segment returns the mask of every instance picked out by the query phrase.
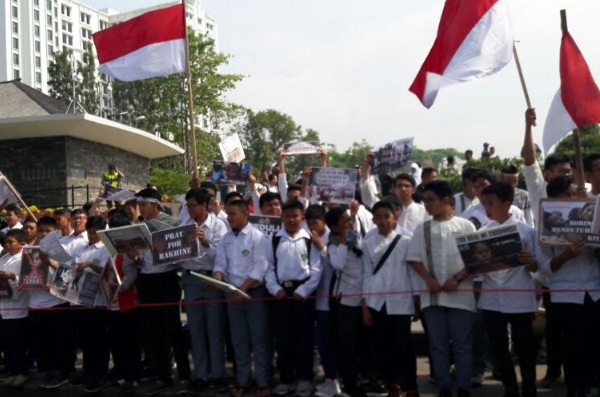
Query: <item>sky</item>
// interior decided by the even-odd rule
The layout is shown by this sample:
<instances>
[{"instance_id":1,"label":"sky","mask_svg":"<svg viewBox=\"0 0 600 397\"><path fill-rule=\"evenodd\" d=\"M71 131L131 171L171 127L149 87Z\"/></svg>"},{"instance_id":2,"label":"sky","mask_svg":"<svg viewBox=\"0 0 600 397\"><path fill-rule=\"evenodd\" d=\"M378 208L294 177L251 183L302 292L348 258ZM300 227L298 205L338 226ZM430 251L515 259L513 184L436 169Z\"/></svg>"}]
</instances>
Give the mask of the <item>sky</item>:
<instances>
[{"instance_id":1,"label":"sky","mask_svg":"<svg viewBox=\"0 0 600 397\"><path fill-rule=\"evenodd\" d=\"M319 131L322 142L334 144L341 151L364 139L376 148L396 139L414 137L416 146L422 149L455 148L461 151L470 149L479 154L484 142L489 142L501 157L518 156L522 145L526 104L514 61L493 76L441 89L432 108L426 109L408 89L432 46L444 4L444 0L202 0L205 10L218 21L219 50L231 56L229 64L221 69L224 73L240 73L246 77L226 96L228 100L256 111L272 109L288 114L305 129L310 128ZM560 9L567 8L569 29L587 61L594 76L600 80L600 30L596 25L600 11L600 0L507 0L520 59L532 104L536 108L538 121L533 138L541 145L544 121L552 99L559 87ZM110 7L120 12L165 2L160 0L79 0L96 8Z\"/></svg>"}]
</instances>

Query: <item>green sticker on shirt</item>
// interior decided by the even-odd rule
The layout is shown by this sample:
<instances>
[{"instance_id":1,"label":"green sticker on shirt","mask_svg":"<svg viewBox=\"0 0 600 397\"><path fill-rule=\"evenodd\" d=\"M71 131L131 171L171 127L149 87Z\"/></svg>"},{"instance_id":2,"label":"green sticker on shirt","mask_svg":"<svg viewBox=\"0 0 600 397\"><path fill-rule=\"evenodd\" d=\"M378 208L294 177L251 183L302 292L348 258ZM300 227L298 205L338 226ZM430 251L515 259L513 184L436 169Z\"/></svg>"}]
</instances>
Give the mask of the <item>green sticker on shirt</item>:
<instances>
[{"instance_id":1,"label":"green sticker on shirt","mask_svg":"<svg viewBox=\"0 0 600 397\"><path fill-rule=\"evenodd\" d=\"M308 258L308 254L302 254L301 257L303 261L306 261Z\"/></svg>"},{"instance_id":2,"label":"green sticker on shirt","mask_svg":"<svg viewBox=\"0 0 600 397\"><path fill-rule=\"evenodd\" d=\"M247 256L250 254L249 250L245 249L242 251L242 255L246 257Z\"/></svg>"}]
</instances>

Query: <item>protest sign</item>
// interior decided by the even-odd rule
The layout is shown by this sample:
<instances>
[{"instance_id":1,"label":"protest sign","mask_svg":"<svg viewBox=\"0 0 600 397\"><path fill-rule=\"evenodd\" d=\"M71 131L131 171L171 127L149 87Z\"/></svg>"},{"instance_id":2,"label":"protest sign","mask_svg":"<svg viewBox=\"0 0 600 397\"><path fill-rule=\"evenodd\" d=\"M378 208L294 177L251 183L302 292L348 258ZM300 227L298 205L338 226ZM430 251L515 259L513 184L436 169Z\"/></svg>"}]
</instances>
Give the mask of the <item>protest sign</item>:
<instances>
[{"instance_id":1,"label":"protest sign","mask_svg":"<svg viewBox=\"0 0 600 397\"><path fill-rule=\"evenodd\" d=\"M105 199L106 199L110 196L122 191L124 189L117 187L113 186L110 184L105 182L104 184L103 182L102 188L99 193L98 198Z\"/></svg>"},{"instance_id":2,"label":"protest sign","mask_svg":"<svg viewBox=\"0 0 600 397\"><path fill-rule=\"evenodd\" d=\"M245 159L245 154L238 134L236 132L235 134L228 136L221 141L218 145L222 156L225 161L238 163Z\"/></svg>"},{"instance_id":3,"label":"protest sign","mask_svg":"<svg viewBox=\"0 0 600 397\"><path fill-rule=\"evenodd\" d=\"M99 283L99 287L102 292L106 301L107 307L110 307L117 300L118 290L121 284L121 280L116 269L115 264L113 258L109 258L101 273Z\"/></svg>"},{"instance_id":4,"label":"protest sign","mask_svg":"<svg viewBox=\"0 0 600 397\"><path fill-rule=\"evenodd\" d=\"M251 215L249 218L249 223L255 228L262 232L265 236L269 237L276 233L280 230L282 226L282 222L281 217L276 216L256 215Z\"/></svg>"},{"instance_id":5,"label":"protest sign","mask_svg":"<svg viewBox=\"0 0 600 397\"><path fill-rule=\"evenodd\" d=\"M199 253L199 241L197 237L196 228L196 224L191 224L154 232L152 235L152 243L153 265L156 266L180 262L197 257Z\"/></svg>"},{"instance_id":6,"label":"protest sign","mask_svg":"<svg viewBox=\"0 0 600 397\"><path fill-rule=\"evenodd\" d=\"M66 265L62 265L56 270L53 282L51 285L50 293L59 298L74 304L90 307L94 307L96 303L96 298L98 293L99 285L100 275L94 272L88 271L82 271L78 272L75 266Z\"/></svg>"},{"instance_id":7,"label":"protest sign","mask_svg":"<svg viewBox=\"0 0 600 397\"><path fill-rule=\"evenodd\" d=\"M112 257L120 253L125 254L129 248L139 250L152 247L151 234L146 224L142 223L104 230L97 231L98 235L109 251Z\"/></svg>"},{"instance_id":8,"label":"protest sign","mask_svg":"<svg viewBox=\"0 0 600 397\"><path fill-rule=\"evenodd\" d=\"M332 167L323 168L313 167L309 183L308 193L312 202L319 201L326 203L334 203L349 204L354 198L356 186L357 174L357 169L330 168Z\"/></svg>"},{"instance_id":9,"label":"protest sign","mask_svg":"<svg viewBox=\"0 0 600 397\"><path fill-rule=\"evenodd\" d=\"M47 256L42 253L40 247L34 246L23 247L20 274L17 289L24 290L45 290L48 284L48 279L50 264Z\"/></svg>"},{"instance_id":10,"label":"protest sign","mask_svg":"<svg viewBox=\"0 0 600 397\"><path fill-rule=\"evenodd\" d=\"M246 163L229 162L225 162L221 160L214 160L213 163L212 182L216 184L225 185L246 185L248 177L251 171L251 165Z\"/></svg>"},{"instance_id":11,"label":"protest sign","mask_svg":"<svg viewBox=\"0 0 600 397\"><path fill-rule=\"evenodd\" d=\"M410 160L412 153L414 138L407 138L405 139L397 140L386 144L374 152L375 162L373 165L373 172L378 174L393 173L399 170Z\"/></svg>"},{"instance_id":12,"label":"protest sign","mask_svg":"<svg viewBox=\"0 0 600 397\"><path fill-rule=\"evenodd\" d=\"M586 245L600 246L600 235L592 233L592 225L594 217L596 205L596 199L542 199L540 202L539 224L537 228L538 232L538 239L541 245L550 246L566 246L570 245L574 242L582 240L586 242Z\"/></svg>"},{"instance_id":13,"label":"protest sign","mask_svg":"<svg viewBox=\"0 0 600 397\"><path fill-rule=\"evenodd\" d=\"M522 266L523 264L518 261L517 256L524 249L516 225L511 225L487 229L472 233L459 235L456 236L457 245L465 266L467 273L471 275L486 273L496 271Z\"/></svg>"},{"instance_id":14,"label":"protest sign","mask_svg":"<svg viewBox=\"0 0 600 397\"><path fill-rule=\"evenodd\" d=\"M19 201L17 197L12 191L6 181L5 177L2 175L0 175L0 204L4 204L6 205L15 203L19 203Z\"/></svg>"},{"instance_id":15,"label":"protest sign","mask_svg":"<svg viewBox=\"0 0 600 397\"><path fill-rule=\"evenodd\" d=\"M66 252L63 246L60 242L60 238L57 233L50 233L44 237L39 243L40 250L50 258L62 264L68 263L74 259Z\"/></svg>"},{"instance_id":16,"label":"protest sign","mask_svg":"<svg viewBox=\"0 0 600 397\"><path fill-rule=\"evenodd\" d=\"M206 283L210 284L213 287L223 291L227 293L240 296L246 299L251 299L251 297L244 292L232 285L224 282L219 281L211 277L192 271L191 270L191 274L201 279Z\"/></svg>"},{"instance_id":17,"label":"protest sign","mask_svg":"<svg viewBox=\"0 0 600 397\"><path fill-rule=\"evenodd\" d=\"M286 155L291 155L312 154L318 154L320 149L320 143L315 141L311 141L305 142L301 141L299 142L292 142L284 144L283 148Z\"/></svg>"},{"instance_id":18,"label":"protest sign","mask_svg":"<svg viewBox=\"0 0 600 397\"><path fill-rule=\"evenodd\" d=\"M126 201L131 199L135 197L135 192L131 190L123 189L121 189L121 190L109 195L105 198L108 201Z\"/></svg>"}]
</instances>

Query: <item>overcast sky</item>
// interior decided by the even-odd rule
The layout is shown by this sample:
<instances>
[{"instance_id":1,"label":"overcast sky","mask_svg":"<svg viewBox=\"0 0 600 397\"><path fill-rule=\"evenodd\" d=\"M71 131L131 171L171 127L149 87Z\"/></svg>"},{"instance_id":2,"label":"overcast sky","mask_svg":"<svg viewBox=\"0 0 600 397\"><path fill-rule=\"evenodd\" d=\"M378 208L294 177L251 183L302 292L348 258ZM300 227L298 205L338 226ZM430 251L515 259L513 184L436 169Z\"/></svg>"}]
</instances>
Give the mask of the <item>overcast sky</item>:
<instances>
[{"instance_id":1,"label":"overcast sky","mask_svg":"<svg viewBox=\"0 0 600 397\"><path fill-rule=\"evenodd\" d=\"M525 103L514 61L494 76L442 89L431 109L427 110L408 89L432 45L444 2L438 0L203 0L204 9L219 21L219 50L232 56L231 63L222 70L247 76L227 98L256 111L272 108L290 115L301 127L319 130L322 142L337 144L338 150L346 150L353 142L365 139L375 147L400 138L415 137L415 144L422 149L453 147L462 151L469 148L479 153L485 140L495 146L500 156L514 156L520 152L523 136ZM536 142L541 143L544 121L551 101L559 86L560 9L567 7L569 30L586 58L596 80L600 79L600 30L597 26L600 13L600 0L508 0L521 61L533 106L537 109L538 126L534 131ZM122 11L165 2L160 0L80 0L97 8L108 7Z\"/></svg>"}]
</instances>

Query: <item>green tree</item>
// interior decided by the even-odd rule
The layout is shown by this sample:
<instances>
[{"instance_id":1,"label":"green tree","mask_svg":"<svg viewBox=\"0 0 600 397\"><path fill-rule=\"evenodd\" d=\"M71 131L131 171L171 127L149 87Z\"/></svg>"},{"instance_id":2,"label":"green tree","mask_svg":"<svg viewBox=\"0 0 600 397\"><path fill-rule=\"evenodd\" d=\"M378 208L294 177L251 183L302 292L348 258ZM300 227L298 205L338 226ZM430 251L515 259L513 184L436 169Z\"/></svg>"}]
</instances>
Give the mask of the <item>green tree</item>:
<instances>
[{"instance_id":1,"label":"green tree","mask_svg":"<svg viewBox=\"0 0 600 397\"><path fill-rule=\"evenodd\" d=\"M99 109L99 85L95 77L96 67L95 57L90 44L86 49L82 56L82 61L76 61L76 73L80 75L82 79L80 83L76 84L76 93L79 102L88 113L97 114Z\"/></svg>"},{"instance_id":2,"label":"green tree","mask_svg":"<svg viewBox=\"0 0 600 397\"><path fill-rule=\"evenodd\" d=\"M161 194L166 194L170 196L185 193L189 188L189 183L190 177L185 173L167 169L153 168L150 177L150 182L155 186Z\"/></svg>"},{"instance_id":3,"label":"green tree","mask_svg":"<svg viewBox=\"0 0 600 397\"><path fill-rule=\"evenodd\" d=\"M590 153L600 152L600 124L593 124L588 126L580 128L580 141L583 155ZM562 153L573 157L575 153L572 134L569 134L560 141L556 146L554 150L555 153Z\"/></svg>"},{"instance_id":4,"label":"green tree","mask_svg":"<svg viewBox=\"0 0 600 397\"><path fill-rule=\"evenodd\" d=\"M354 142L351 147L344 152L338 152L335 145L329 145L328 156L328 166L342 168L352 168L356 165L362 165L367 154L373 151L373 147L364 139L360 142Z\"/></svg>"},{"instance_id":5,"label":"green tree","mask_svg":"<svg viewBox=\"0 0 600 397\"><path fill-rule=\"evenodd\" d=\"M74 76L78 76L75 80L75 94L78 102L86 112L96 114L99 106L98 93L98 85L95 75L96 68L95 59L91 47L87 47L82 57L82 61L76 61L74 71L72 59L73 55L72 50L66 48L62 51L55 52L53 60L50 63L48 68L49 80L49 91L51 96L60 100L67 105L72 105L73 93Z\"/></svg>"},{"instance_id":6,"label":"green tree","mask_svg":"<svg viewBox=\"0 0 600 397\"><path fill-rule=\"evenodd\" d=\"M73 66L71 61L72 51L66 47L64 51L58 51L54 53L54 57L48 67L48 72L49 78L48 82L49 88L49 93L51 97L56 98L68 105L72 99L73 81Z\"/></svg>"}]
</instances>

